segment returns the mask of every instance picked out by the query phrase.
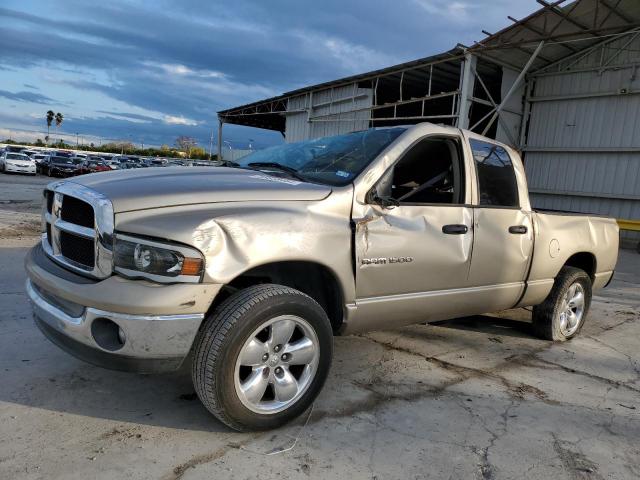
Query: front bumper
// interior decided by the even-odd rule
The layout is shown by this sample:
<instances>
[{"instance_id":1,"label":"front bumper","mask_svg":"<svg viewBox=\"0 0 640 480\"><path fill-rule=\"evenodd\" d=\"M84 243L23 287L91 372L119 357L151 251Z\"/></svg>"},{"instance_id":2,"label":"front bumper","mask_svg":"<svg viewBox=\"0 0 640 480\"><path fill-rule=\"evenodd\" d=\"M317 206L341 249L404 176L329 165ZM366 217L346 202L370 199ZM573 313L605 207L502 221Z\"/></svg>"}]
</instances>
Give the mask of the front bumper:
<instances>
[{"instance_id":1,"label":"front bumper","mask_svg":"<svg viewBox=\"0 0 640 480\"><path fill-rule=\"evenodd\" d=\"M141 281L134 281L111 277L102 281L92 281L64 269L49 259L38 244L28 255L25 262L29 278L26 284L27 293L32 305L36 324L47 338L67 352L85 361L105 368L146 373L164 372L178 369L189 353L206 311L218 290L217 286L197 284L188 286L183 284L160 286ZM196 298L213 294L206 300L179 303L186 297ZM113 308L105 309L110 304Z\"/></svg>"},{"instance_id":2,"label":"front bumper","mask_svg":"<svg viewBox=\"0 0 640 480\"><path fill-rule=\"evenodd\" d=\"M34 174L36 173L36 169L35 165L20 165L8 163L5 163L5 171L13 173L21 173Z\"/></svg>"}]
</instances>

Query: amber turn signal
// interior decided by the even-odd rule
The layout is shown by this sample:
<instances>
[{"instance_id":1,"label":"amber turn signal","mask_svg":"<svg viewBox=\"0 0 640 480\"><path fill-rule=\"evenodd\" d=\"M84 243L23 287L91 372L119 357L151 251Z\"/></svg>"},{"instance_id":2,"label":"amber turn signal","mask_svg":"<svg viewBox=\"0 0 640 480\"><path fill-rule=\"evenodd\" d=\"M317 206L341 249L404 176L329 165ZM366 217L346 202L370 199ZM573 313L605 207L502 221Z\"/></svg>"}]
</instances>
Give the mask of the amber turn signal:
<instances>
[{"instance_id":1,"label":"amber turn signal","mask_svg":"<svg viewBox=\"0 0 640 480\"><path fill-rule=\"evenodd\" d=\"M203 267L203 261L199 258L185 257L183 261L182 266L181 275L187 275L198 276L201 274Z\"/></svg>"}]
</instances>

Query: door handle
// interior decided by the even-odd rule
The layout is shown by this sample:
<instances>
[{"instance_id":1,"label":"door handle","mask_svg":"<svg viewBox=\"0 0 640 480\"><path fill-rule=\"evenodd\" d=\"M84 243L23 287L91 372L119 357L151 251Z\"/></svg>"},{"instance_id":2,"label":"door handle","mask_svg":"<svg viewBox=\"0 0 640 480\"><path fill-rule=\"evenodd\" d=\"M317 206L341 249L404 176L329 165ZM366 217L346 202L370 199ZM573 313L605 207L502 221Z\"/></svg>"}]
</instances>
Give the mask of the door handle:
<instances>
[{"instance_id":1,"label":"door handle","mask_svg":"<svg viewBox=\"0 0 640 480\"><path fill-rule=\"evenodd\" d=\"M517 226L512 226L508 228L509 233L514 234L526 234L528 230L527 226L521 225L515 225Z\"/></svg>"},{"instance_id":2,"label":"door handle","mask_svg":"<svg viewBox=\"0 0 640 480\"><path fill-rule=\"evenodd\" d=\"M442 232L446 234L457 235L465 234L467 233L469 229L466 225L460 224L452 224L450 225L444 225L442 228Z\"/></svg>"}]
</instances>

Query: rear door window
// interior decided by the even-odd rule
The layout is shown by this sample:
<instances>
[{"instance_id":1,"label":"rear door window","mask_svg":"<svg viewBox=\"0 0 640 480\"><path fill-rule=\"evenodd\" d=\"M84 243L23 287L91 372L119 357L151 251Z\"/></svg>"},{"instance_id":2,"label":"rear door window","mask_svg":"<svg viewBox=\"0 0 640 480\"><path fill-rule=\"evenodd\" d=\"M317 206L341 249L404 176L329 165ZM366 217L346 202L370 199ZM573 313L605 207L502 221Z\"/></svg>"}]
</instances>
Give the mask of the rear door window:
<instances>
[{"instance_id":1,"label":"rear door window","mask_svg":"<svg viewBox=\"0 0 640 480\"><path fill-rule=\"evenodd\" d=\"M477 171L481 206L518 207L519 203L517 183L513 164L506 150L502 146L471 138L470 144Z\"/></svg>"}]
</instances>

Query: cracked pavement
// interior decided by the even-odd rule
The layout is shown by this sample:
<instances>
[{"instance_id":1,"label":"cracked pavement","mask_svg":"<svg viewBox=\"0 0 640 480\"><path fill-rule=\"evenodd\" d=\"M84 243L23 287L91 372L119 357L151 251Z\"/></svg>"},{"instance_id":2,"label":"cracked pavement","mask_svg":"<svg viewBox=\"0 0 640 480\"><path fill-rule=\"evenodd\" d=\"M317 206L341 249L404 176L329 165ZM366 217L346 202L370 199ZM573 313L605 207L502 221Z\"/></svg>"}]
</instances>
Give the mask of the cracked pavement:
<instances>
[{"instance_id":1,"label":"cracked pavement","mask_svg":"<svg viewBox=\"0 0 640 480\"><path fill-rule=\"evenodd\" d=\"M248 434L233 433L209 415L194 396L188 369L169 375L147 376L108 371L82 363L49 343L35 328L23 289L22 260L33 238L0 239L0 372L0 479L51 479L120 478L177 480L222 478L247 479L349 478L366 479L476 478L481 479L632 479L640 477L640 255L623 250L613 285L595 295L592 309L580 336L569 342L557 344L536 339L529 332L530 313L522 309L336 339L333 372L313 409L293 424L277 431Z\"/></svg>"}]
</instances>

